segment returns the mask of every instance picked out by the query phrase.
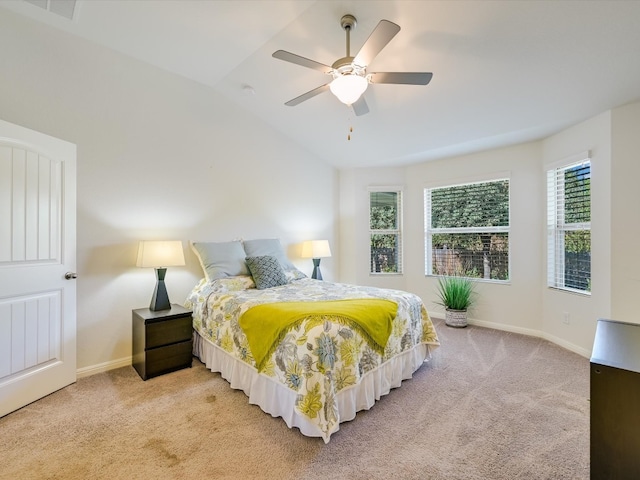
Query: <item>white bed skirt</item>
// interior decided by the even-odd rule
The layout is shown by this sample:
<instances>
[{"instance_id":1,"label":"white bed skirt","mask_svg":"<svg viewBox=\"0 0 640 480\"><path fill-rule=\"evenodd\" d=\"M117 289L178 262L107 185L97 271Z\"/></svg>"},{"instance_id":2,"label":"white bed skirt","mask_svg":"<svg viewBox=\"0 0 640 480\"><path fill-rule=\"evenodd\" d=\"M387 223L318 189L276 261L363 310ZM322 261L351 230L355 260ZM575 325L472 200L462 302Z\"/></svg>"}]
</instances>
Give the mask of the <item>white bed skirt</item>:
<instances>
[{"instance_id":1,"label":"white bed skirt","mask_svg":"<svg viewBox=\"0 0 640 480\"><path fill-rule=\"evenodd\" d=\"M391 389L399 387L403 380L411 378L413 373L430 357L429 345L421 344L389 360L376 369L366 373L359 384L341 390L336 396L339 420L334 429L326 434L302 415L298 414L295 409L296 392L279 383L270 377L263 374L259 374L255 368L232 356L194 331L194 341L193 352L212 372L220 372L222 377L230 383L231 388L243 390L249 398L249 403L257 405L265 412L275 417L282 417L289 428L296 427L307 437L322 437L325 443L329 443L329 436L339 430L339 423L354 419L358 411L371 408L378 399L389 393Z\"/></svg>"}]
</instances>

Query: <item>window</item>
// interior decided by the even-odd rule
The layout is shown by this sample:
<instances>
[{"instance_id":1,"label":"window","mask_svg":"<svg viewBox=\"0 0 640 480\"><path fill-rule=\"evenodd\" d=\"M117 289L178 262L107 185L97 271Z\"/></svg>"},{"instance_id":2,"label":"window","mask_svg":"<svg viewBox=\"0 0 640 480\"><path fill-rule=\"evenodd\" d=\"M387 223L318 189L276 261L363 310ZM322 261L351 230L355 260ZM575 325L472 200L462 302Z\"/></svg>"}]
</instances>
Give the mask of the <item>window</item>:
<instances>
[{"instance_id":1,"label":"window","mask_svg":"<svg viewBox=\"0 0 640 480\"><path fill-rule=\"evenodd\" d=\"M500 179L485 182L456 185L439 188L428 188L424 190L425 212L425 275L460 275L469 277L505 281L509 280L509 179Z\"/></svg>"},{"instance_id":2,"label":"window","mask_svg":"<svg viewBox=\"0 0 640 480\"><path fill-rule=\"evenodd\" d=\"M370 258L370 273L402 273L402 192L398 190L377 190L369 192Z\"/></svg>"},{"instance_id":3,"label":"window","mask_svg":"<svg viewBox=\"0 0 640 480\"><path fill-rule=\"evenodd\" d=\"M581 161L547 171L547 203L548 207L547 224L548 263L547 274L547 283L549 287L589 294L591 290L591 270L590 181L591 175L588 154Z\"/></svg>"}]
</instances>

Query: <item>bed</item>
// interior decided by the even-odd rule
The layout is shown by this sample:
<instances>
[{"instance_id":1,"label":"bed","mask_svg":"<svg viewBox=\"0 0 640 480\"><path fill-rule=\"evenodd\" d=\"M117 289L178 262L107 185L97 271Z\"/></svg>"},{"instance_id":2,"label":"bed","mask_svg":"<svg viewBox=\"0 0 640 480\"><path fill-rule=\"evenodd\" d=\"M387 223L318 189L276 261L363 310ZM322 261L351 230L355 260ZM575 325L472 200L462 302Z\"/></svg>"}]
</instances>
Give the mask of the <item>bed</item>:
<instances>
[{"instance_id":1,"label":"bed","mask_svg":"<svg viewBox=\"0 0 640 480\"><path fill-rule=\"evenodd\" d=\"M420 298L408 292L351 285L309 279L289 262L277 238L220 243L192 243L206 275L188 295L185 306L193 310L194 354L210 369L221 374L233 388L243 390L253 404L275 417L282 417L290 429L296 427L306 436L321 437L327 444L342 422L354 419L357 411L371 408L376 401L409 378L430 356L431 351L439 345L436 332Z\"/></svg>"}]
</instances>

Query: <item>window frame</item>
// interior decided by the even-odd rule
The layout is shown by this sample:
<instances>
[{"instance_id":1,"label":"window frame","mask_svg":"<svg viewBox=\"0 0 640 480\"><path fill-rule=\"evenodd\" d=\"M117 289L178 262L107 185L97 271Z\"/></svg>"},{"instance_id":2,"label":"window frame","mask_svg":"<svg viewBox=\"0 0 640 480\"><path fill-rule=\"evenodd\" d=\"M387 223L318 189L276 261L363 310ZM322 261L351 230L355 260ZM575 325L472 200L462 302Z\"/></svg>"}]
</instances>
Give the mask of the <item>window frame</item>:
<instances>
[{"instance_id":1,"label":"window frame","mask_svg":"<svg viewBox=\"0 0 640 480\"><path fill-rule=\"evenodd\" d=\"M565 265L565 251L564 232L589 231L589 253L592 253L591 228L591 212L589 218L589 222L578 222L568 223L564 222L565 213L562 206L564 202L559 202L559 190L564 191L564 174L567 170L589 164L589 179L591 180L591 173L592 165L590 152L586 151L550 165L546 166L547 217L546 223L547 233L547 267L546 284L547 288L559 291L588 296L591 296L591 288L584 290L566 286L566 281L564 269ZM591 182L589 181L589 206L590 212L593 205L591 191ZM562 186L558 183L562 171ZM591 278L591 262L589 267L589 281ZM559 266L563 266L563 273L558 272Z\"/></svg>"},{"instance_id":2,"label":"window frame","mask_svg":"<svg viewBox=\"0 0 640 480\"><path fill-rule=\"evenodd\" d=\"M470 277L475 281L488 283L511 284L511 186L512 182L510 172L498 172L492 174L469 178L453 180L424 186L423 190L424 212L424 243L425 251L424 272L426 277L440 277L444 275L434 273L433 256L433 248L432 235L437 234L494 233L506 233L508 254L507 259L508 264L507 271L507 278L503 280L480 277ZM431 194L433 190L477 184L499 182L508 181L508 205L509 213L507 226L483 227L463 227L431 228Z\"/></svg>"},{"instance_id":3,"label":"window frame","mask_svg":"<svg viewBox=\"0 0 640 480\"><path fill-rule=\"evenodd\" d=\"M404 191L403 187L397 186L371 186L367 188L368 202L368 217L369 259L369 275L375 276L386 275L403 275L404 271L403 260L403 253L404 249L403 240L403 203ZM396 229L371 229L371 193L397 193L397 198L396 208L398 213ZM397 245L396 260L397 272L379 272L373 271L372 254L372 236L376 234L381 235L398 235Z\"/></svg>"}]
</instances>

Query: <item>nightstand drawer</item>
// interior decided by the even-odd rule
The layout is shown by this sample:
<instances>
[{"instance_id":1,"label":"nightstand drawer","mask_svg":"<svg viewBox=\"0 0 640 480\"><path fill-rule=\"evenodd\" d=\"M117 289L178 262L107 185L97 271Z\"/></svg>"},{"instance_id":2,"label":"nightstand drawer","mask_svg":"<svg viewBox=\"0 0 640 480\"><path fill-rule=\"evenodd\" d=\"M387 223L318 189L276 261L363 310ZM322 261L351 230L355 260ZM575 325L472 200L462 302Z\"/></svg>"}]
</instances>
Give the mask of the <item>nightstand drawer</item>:
<instances>
[{"instance_id":1,"label":"nightstand drawer","mask_svg":"<svg viewBox=\"0 0 640 480\"><path fill-rule=\"evenodd\" d=\"M184 342L152 349L146 351L145 379L151 377L177 370L187 367L191 367L192 363L192 342L189 340Z\"/></svg>"},{"instance_id":2,"label":"nightstand drawer","mask_svg":"<svg viewBox=\"0 0 640 480\"><path fill-rule=\"evenodd\" d=\"M148 309L136 309L132 311L132 366L144 380L159 375L191 366L192 354L192 311L173 303L170 309L159 311L152 311Z\"/></svg>"},{"instance_id":3,"label":"nightstand drawer","mask_svg":"<svg viewBox=\"0 0 640 480\"><path fill-rule=\"evenodd\" d=\"M191 340L192 336L192 316L186 316L165 321L155 322L146 324L145 333L146 339L145 343L146 349L149 349L165 345Z\"/></svg>"}]
</instances>

